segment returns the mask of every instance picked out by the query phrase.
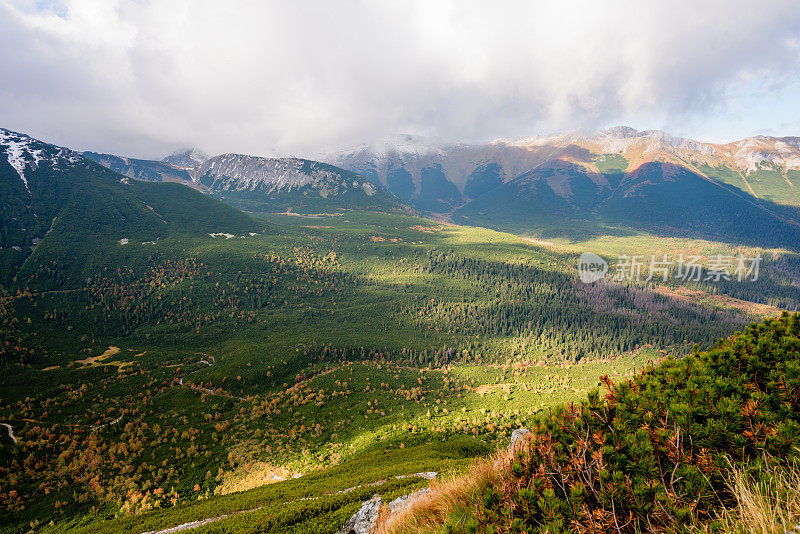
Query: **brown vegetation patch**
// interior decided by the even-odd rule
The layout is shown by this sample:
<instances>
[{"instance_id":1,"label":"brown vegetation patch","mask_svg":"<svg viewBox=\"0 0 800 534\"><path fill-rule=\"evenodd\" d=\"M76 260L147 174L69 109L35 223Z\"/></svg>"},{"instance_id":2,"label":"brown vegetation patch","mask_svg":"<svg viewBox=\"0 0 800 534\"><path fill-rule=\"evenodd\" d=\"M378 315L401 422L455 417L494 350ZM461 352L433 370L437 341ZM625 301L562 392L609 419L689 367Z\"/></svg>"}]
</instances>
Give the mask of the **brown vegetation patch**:
<instances>
[{"instance_id":1,"label":"brown vegetation patch","mask_svg":"<svg viewBox=\"0 0 800 534\"><path fill-rule=\"evenodd\" d=\"M426 233L436 233L440 232L444 229L444 225L430 226L415 225L408 228Z\"/></svg>"},{"instance_id":2,"label":"brown vegetation patch","mask_svg":"<svg viewBox=\"0 0 800 534\"><path fill-rule=\"evenodd\" d=\"M683 286L671 287L659 285L655 287L655 291L666 296L687 302L698 304L705 304L721 308L732 309L743 312L753 317L762 318L779 316L782 310L773 306L741 300L725 295L709 293L701 290L688 288Z\"/></svg>"},{"instance_id":3,"label":"brown vegetation patch","mask_svg":"<svg viewBox=\"0 0 800 534\"><path fill-rule=\"evenodd\" d=\"M505 449L500 449L491 457L479 460L472 464L467 473L458 475L454 474L431 482L428 494L421 497L391 516L386 509L380 512L373 532L377 534L390 534L432 532L437 531L455 511L466 510L484 488L499 481L508 466L513 455Z\"/></svg>"},{"instance_id":4,"label":"brown vegetation patch","mask_svg":"<svg viewBox=\"0 0 800 534\"><path fill-rule=\"evenodd\" d=\"M131 364L131 362L124 362L118 361L106 362L107 359L121 351L117 346L111 346L100 355L88 357L84 359L75 361L76 363L85 365L91 367L101 366L105 365L116 366L118 370ZM135 356L140 356L146 354L143 352Z\"/></svg>"}]
</instances>

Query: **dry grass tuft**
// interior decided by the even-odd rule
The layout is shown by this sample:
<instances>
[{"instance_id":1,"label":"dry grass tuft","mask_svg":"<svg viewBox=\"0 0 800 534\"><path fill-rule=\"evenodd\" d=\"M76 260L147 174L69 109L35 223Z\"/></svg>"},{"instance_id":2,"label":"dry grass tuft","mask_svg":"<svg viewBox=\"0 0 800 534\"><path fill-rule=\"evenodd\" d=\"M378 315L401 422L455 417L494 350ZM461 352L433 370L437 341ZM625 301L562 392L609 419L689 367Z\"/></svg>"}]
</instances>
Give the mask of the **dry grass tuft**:
<instances>
[{"instance_id":1,"label":"dry grass tuft","mask_svg":"<svg viewBox=\"0 0 800 534\"><path fill-rule=\"evenodd\" d=\"M391 516L385 508L380 512L373 533L378 534L418 534L437 532L452 514L467 514L475 502L480 502L479 495L488 485L497 484L508 466L511 454L502 448L489 457L476 460L465 473L444 477L431 483L429 494L415 501L397 513Z\"/></svg>"},{"instance_id":2,"label":"dry grass tuft","mask_svg":"<svg viewBox=\"0 0 800 534\"><path fill-rule=\"evenodd\" d=\"M796 525L800 524L800 461L794 459L792 462L763 471L757 479L735 465L731 465L731 475L728 484L737 501L737 507L723 512L721 519L726 534L782 534L788 531L792 533Z\"/></svg>"}]
</instances>

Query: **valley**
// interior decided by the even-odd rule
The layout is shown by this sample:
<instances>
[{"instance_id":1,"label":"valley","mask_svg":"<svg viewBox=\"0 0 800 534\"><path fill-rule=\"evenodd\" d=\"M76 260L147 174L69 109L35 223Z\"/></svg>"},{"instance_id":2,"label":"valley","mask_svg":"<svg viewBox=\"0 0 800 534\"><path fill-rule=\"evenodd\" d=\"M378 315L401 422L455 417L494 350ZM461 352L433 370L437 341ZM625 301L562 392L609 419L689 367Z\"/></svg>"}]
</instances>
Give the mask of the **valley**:
<instances>
[{"instance_id":1,"label":"valley","mask_svg":"<svg viewBox=\"0 0 800 534\"><path fill-rule=\"evenodd\" d=\"M37 149L54 153L52 167L21 156L28 188L14 190L20 175L0 160L0 173L15 210L33 220L40 217L36 202L52 178L64 186L50 226L18 227L25 239L38 239L26 252L8 247L17 234L6 233L4 252L13 257L0 290L1 421L10 432L0 437L0 519L6 532L160 532L186 524L199 532L334 532L377 490L385 502L431 484L413 473L434 472L446 478L468 471L474 460L505 446L513 429L532 427L599 388L602 375L621 382L669 357L681 358L800 303L800 261L792 246L764 246L702 237L667 236L627 226L612 232L556 233L557 224L540 225L534 237L428 219L406 208L377 211L325 203L322 195L304 210L243 212L180 183L123 176L74 154L69 166L59 163L59 150L44 144ZM616 265L621 254L685 254L763 257L759 278L742 283L736 279L582 284L575 275L579 254L589 249Z\"/></svg>"},{"instance_id":2,"label":"valley","mask_svg":"<svg viewBox=\"0 0 800 534\"><path fill-rule=\"evenodd\" d=\"M800 8L792 0L563 2L353 1L0 0L0 534L800 534Z\"/></svg>"}]
</instances>

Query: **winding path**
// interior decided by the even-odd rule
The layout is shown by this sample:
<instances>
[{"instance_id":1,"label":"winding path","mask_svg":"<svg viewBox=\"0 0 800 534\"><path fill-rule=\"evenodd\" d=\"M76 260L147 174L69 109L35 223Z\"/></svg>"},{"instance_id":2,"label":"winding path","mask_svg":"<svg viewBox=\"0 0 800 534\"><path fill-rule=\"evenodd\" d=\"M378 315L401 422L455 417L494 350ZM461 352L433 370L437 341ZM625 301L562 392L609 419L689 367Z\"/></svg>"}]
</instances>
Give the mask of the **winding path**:
<instances>
[{"instance_id":1,"label":"winding path","mask_svg":"<svg viewBox=\"0 0 800 534\"><path fill-rule=\"evenodd\" d=\"M0 425L7 427L8 435L13 442L15 444L19 443L17 438L14 434L12 425L11 425L7 423L1 423Z\"/></svg>"},{"instance_id":2,"label":"winding path","mask_svg":"<svg viewBox=\"0 0 800 534\"><path fill-rule=\"evenodd\" d=\"M245 401L245 398L222 392L218 392L211 389L191 384L184 384L183 377L180 377L178 381L179 385L207 394L226 397L240 401ZM207 354L201 353L200 354L211 360L201 359L198 363L204 364L210 367L215 363L215 357ZM189 373L190 374L198 371L196 370Z\"/></svg>"},{"instance_id":3,"label":"winding path","mask_svg":"<svg viewBox=\"0 0 800 534\"><path fill-rule=\"evenodd\" d=\"M104 424L96 425L91 427L91 430L96 430L107 426L116 424L116 423L120 422L124 415L124 413L114 420Z\"/></svg>"},{"instance_id":4,"label":"winding path","mask_svg":"<svg viewBox=\"0 0 800 534\"><path fill-rule=\"evenodd\" d=\"M171 534L177 532L194 529L226 518L263 509L264 507L260 506L255 508L232 512L215 517L185 523L162 530L156 531L148 531L141 534ZM335 495L348 493L357 489L364 487L379 486L385 484L386 480L380 480L375 482L363 484L337 491L324 494L323 496ZM404 475L398 475L394 478L401 479L412 477L417 477L429 480L433 479L437 476L437 472L421 472ZM317 500L322 496L315 497L304 497L289 501L283 502L282 505L290 504L294 502L302 501Z\"/></svg>"}]
</instances>

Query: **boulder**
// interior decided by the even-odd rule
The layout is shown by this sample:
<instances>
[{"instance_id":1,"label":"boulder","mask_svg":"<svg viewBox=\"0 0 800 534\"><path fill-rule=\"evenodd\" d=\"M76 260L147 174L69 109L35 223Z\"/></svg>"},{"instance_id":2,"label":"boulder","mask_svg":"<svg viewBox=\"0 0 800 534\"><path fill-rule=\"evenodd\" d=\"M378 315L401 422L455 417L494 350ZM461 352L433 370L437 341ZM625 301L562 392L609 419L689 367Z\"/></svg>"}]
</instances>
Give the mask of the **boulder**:
<instances>
[{"instance_id":1,"label":"boulder","mask_svg":"<svg viewBox=\"0 0 800 534\"><path fill-rule=\"evenodd\" d=\"M530 431L524 428L520 428L513 431L511 435L511 438L509 446L509 450L514 449L518 443L524 442L525 436L531 433Z\"/></svg>"},{"instance_id":2,"label":"boulder","mask_svg":"<svg viewBox=\"0 0 800 534\"><path fill-rule=\"evenodd\" d=\"M381 497L376 494L369 500L363 502L361 507L345 524L336 534L369 534L377 518L379 508L382 502Z\"/></svg>"},{"instance_id":3,"label":"boulder","mask_svg":"<svg viewBox=\"0 0 800 534\"><path fill-rule=\"evenodd\" d=\"M430 493L428 488L424 488L410 494L399 497L388 504L388 507L390 511L390 516L400 512L407 506Z\"/></svg>"},{"instance_id":4,"label":"boulder","mask_svg":"<svg viewBox=\"0 0 800 534\"><path fill-rule=\"evenodd\" d=\"M345 524L336 534L369 534L375 524L382 501L381 497L376 494L370 500L363 502L361 507ZM387 506L389 510L390 517L398 513L417 500L429 494L429 489L424 488L414 492L409 495L404 495L390 502Z\"/></svg>"}]
</instances>

